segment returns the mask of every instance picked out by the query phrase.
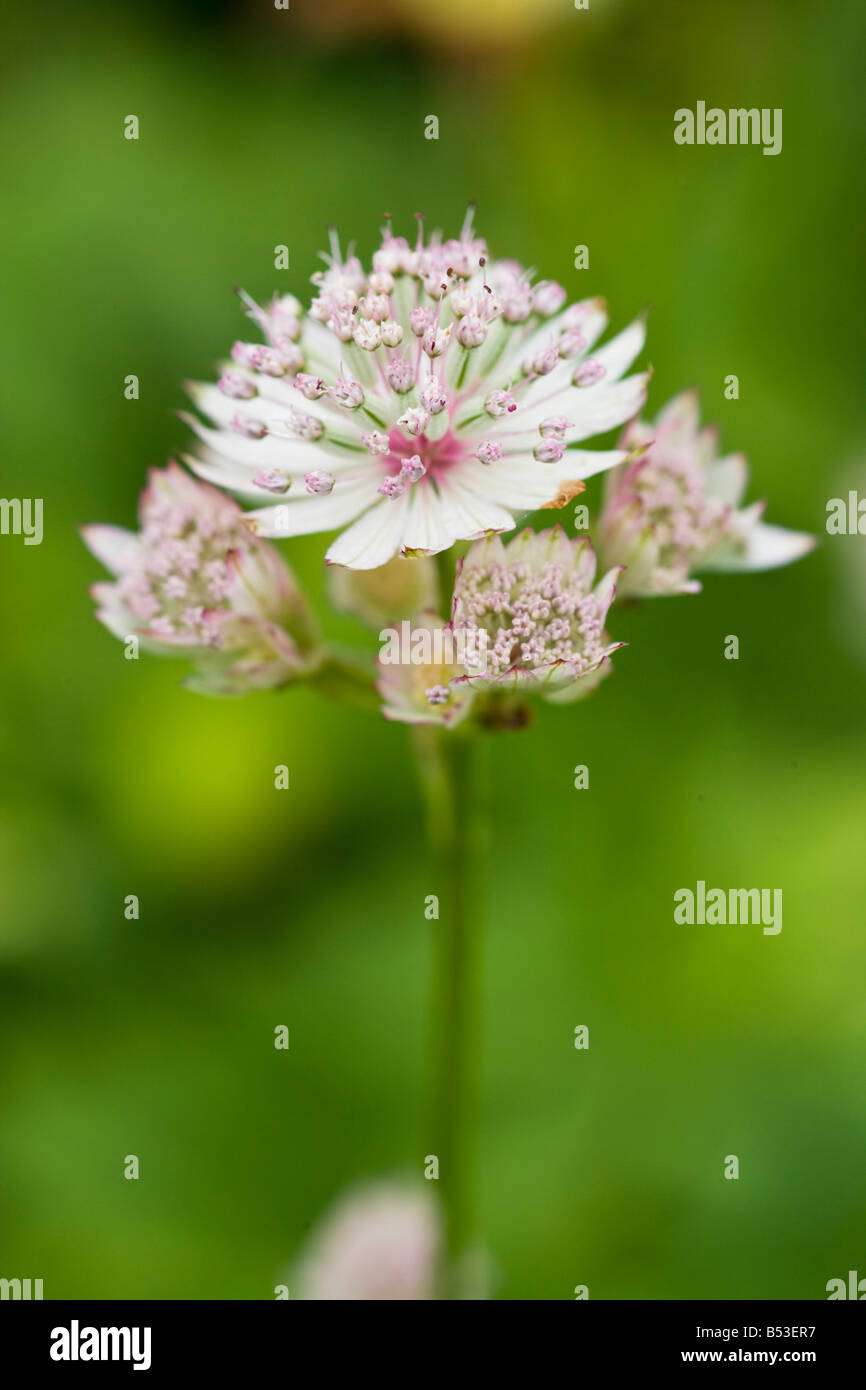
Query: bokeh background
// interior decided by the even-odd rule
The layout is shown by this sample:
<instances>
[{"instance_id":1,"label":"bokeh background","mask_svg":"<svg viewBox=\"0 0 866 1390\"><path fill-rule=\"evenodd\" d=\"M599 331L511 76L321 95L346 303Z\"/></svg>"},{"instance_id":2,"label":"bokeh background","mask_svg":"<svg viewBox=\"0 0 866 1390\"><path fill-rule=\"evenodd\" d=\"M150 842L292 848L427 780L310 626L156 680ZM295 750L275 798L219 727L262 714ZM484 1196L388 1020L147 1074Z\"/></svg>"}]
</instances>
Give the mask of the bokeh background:
<instances>
[{"instance_id":1,"label":"bokeh background","mask_svg":"<svg viewBox=\"0 0 866 1390\"><path fill-rule=\"evenodd\" d=\"M22 6L2 18L2 184L4 495L45 497L44 544L1 537L2 668L0 1275L44 1278L46 1297L267 1298L313 1223L347 1183L419 1166L429 1149L424 1078L430 939L422 902L432 883L405 730L296 692L219 703L185 693L176 663L132 661L93 619L87 587L100 573L76 533L90 519L132 524L144 471L184 447L182 378L208 375L244 323L232 287L304 294L331 222L369 256L385 209L408 231L415 211L454 231L471 199L494 254L517 257L581 295L605 293L616 328L650 305L651 407L694 384L726 447L745 450L773 520L823 533L827 499L866 485L864 399L862 5L801 0L656 0L436 3L174 3ZM594 1298L824 1298L827 1279L866 1267L866 961L864 537L823 537L819 552L792 569L756 578L710 578L701 597L659 601L616 614L615 636L628 640L613 677L586 705L543 712L529 733L498 738L492 750L495 827L487 941L479 1189L483 1230L502 1299L564 1299L582 1282ZM696 883L784 888L784 931L675 926L672 893ZM697 103L784 108L784 149L675 147L673 110ZM292 544L289 556L315 594L323 592L320 537ZM291 766L291 792L273 791L274 764ZM123 1180L123 1155L140 1156L141 1181ZM272 1047L277 1023L291 1027L290 1053ZM273 270L273 245L286 242L291 270ZM121 138L126 114L140 116L140 141ZM123 377L140 375L141 400L124 400ZM589 764L590 790L573 790L575 764ZM575 244L590 246L590 270L573 270ZM141 920L124 920L123 898L140 895ZM739 374L740 400L723 399L724 376ZM740 661L722 659L728 633L740 636ZM590 1025L590 1051L571 1045L578 1023ZM721 1177L729 1153L740 1156L740 1181ZM423 139L425 115L439 116L440 140ZM351 621L329 620L334 635L360 637Z\"/></svg>"}]
</instances>

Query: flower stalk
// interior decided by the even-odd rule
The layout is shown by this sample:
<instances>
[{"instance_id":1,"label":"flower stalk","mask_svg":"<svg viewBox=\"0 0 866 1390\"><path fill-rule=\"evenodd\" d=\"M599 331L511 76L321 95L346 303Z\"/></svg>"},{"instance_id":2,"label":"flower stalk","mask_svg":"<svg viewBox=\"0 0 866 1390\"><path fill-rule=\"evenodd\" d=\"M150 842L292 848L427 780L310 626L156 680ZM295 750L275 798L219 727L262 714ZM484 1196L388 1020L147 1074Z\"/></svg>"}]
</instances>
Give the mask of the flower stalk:
<instances>
[{"instance_id":1,"label":"flower stalk","mask_svg":"<svg viewBox=\"0 0 866 1390\"><path fill-rule=\"evenodd\" d=\"M429 837L437 861L437 884L441 885L439 918L433 921L433 975L431 1009L432 1106L430 1150L439 1159L439 1187L445 1218L445 1258L441 1278L441 1297L454 1299L464 1296L467 1261L476 1235L475 1177L479 1074L483 926L489 834L486 783L487 740L470 732L453 734L441 728L428 726L415 729L415 747L427 809Z\"/></svg>"}]
</instances>

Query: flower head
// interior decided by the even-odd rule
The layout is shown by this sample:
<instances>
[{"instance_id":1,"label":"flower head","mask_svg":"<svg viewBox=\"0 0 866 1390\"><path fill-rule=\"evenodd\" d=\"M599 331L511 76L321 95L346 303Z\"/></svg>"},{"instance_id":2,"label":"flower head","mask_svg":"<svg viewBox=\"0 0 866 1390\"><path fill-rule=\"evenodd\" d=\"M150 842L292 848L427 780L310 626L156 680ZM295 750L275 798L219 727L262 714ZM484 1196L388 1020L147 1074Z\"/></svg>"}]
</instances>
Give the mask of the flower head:
<instances>
[{"instance_id":1,"label":"flower head","mask_svg":"<svg viewBox=\"0 0 866 1390\"><path fill-rule=\"evenodd\" d=\"M482 629L486 634L483 666L457 679L456 686L468 685L472 689L516 689L525 693L541 693L562 701L576 699L593 689L609 667L609 656L621 643L610 643L603 626L614 595L618 570L614 567L595 585L596 560L591 546L586 539L569 540L559 525L539 534L527 529L505 546L499 537L488 538L472 547L459 569L453 597L452 626L456 634Z\"/></svg>"},{"instance_id":2,"label":"flower head","mask_svg":"<svg viewBox=\"0 0 866 1390\"><path fill-rule=\"evenodd\" d=\"M626 565L619 587L620 595L647 596L698 592L702 585L691 576L698 570L759 570L781 566L803 556L815 545L812 537L762 522L763 501L738 511L747 481L747 463L741 454L718 457L716 431L700 427L696 393L686 391L671 401L661 412L654 426L638 420L627 427L621 442L625 448L640 449L640 456L608 474L605 504L599 527L600 547L604 563Z\"/></svg>"},{"instance_id":3,"label":"flower head","mask_svg":"<svg viewBox=\"0 0 866 1390\"><path fill-rule=\"evenodd\" d=\"M441 1223L438 1208L428 1191L384 1182L368 1186L342 1199L313 1234L297 1265L297 1290L302 1300L413 1301L433 1299L436 1295L436 1282L442 1245Z\"/></svg>"},{"instance_id":4,"label":"flower head","mask_svg":"<svg viewBox=\"0 0 866 1390\"><path fill-rule=\"evenodd\" d=\"M88 548L115 575L115 583L96 583L92 591L100 606L97 617L118 637L139 636L147 648L162 654L185 656L195 662L196 674L188 684L213 693L235 693L282 684L304 670L312 640L312 623L297 583L274 548L253 536L237 503L215 489L196 481L174 462L163 470L153 470L140 502L140 531L135 533L111 526L93 525L83 531Z\"/></svg>"},{"instance_id":5,"label":"flower head","mask_svg":"<svg viewBox=\"0 0 866 1390\"><path fill-rule=\"evenodd\" d=\"M247 299L248 312L267 342L235 344L233 363L216 384L188 388L206 423L191 418L201 444L192 466L201 476L260 504L251 514L262 536L289 536L346 528L326 552L328 561L359 569L376 568L396 555L436 554L460 540L511 530L519 514L546 506L562 506L582 488L584 478L624 461L623 451L588 452L576 446L632 417L645 399L648 372L622 377L644 345L644 326L640 320L588 356L607 323L602 300L565 305L565 289L549 281L538 282L514 261L492 261L468 218L458 238L424 237L421 223L414 245L387 227L368 270L352 252L344 256L335 237L324 270L312 277L317 292L307 314L287 295L262 308ZM294 486L319 475L334 481L328 489ZM285 502L274 497L278 483L293 491Z\"/></svg>"}]
</instances>

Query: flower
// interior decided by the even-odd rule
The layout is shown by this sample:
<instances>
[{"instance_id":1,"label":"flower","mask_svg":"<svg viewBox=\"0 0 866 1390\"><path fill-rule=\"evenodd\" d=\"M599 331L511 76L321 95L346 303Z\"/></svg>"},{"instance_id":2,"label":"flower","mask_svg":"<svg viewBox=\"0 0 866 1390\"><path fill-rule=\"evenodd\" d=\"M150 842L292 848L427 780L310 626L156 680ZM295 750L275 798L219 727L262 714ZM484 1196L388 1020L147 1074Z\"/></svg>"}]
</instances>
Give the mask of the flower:
<instances>
[{"instance_id":1,"label":"flower","mask_svg":"<svg viewBox=\"0 0 866 1390\"><path fill-rule=\"evenodd\" d=\"M193 661L197 671L188 684L202 692L232 694L282 684L314 667L312 620L294 578L274 548L253 536L237 503L215 489L193 479L174 462L162 470L153 469L139 505L140 533L103 525L87 526L83 534L90 551L115 575L115 582L94 584L92 592L100 605L97 615L113 634L127 641L132 634L142 638L144 647L163 655L185 656Z\"/></svg>"},{"instance_id":2,"label":"flower","mask_svg":"<svg viewBox=\"0 0 866 1390\"><path fill-rule=\"evenodd\" d=\"M317 292L306 315L292 296L277 296L264 309L244 295L248 311L267 343L238 342L218 385L190 384L189 393L207 423L187 416L200 441L197 456L187 461L202 477L259 504L250 514L262 536L292 536L347 527L326 552L328 561L357 569L374 569L394 557L436 554L458 541L513 529L517 515L542 507L562 507L584 487L584 479L624 461L622 450L591 452L576 446L634 416L645 399L648 371L622 377L644 346L644 325L640 319L599 349L593 349L607 322L603 301L594 298L567 306L565 289L551 281L537 281L515 261L489 261L485 243L474 234L470 214L458 238L419 235L414 248L387 225L368 271L351 251L344 257L334 236L326 270L312 276ZM309 479L323 477L328 485L311 487Z\"/></svg>"},{"instance_id":3,"label":"flower","mask_svg":"<svg viewBox=\"0 0 866 1390\"><path fill-rule=\"evenodd\" d=\"M442 1244L441 1221L437 1204L427 1190L387 1182L369 1185L341 1199L313 1234L297 1265L296 1285L301 1300L418 1301L434 1299Z\"/></svg>"},{"instance_id":4,"label":"flower","mask_svg":"<svg viewBox=\"0 0 866 1390\"><path fill-rule=\"evenodd\" d=\"M428 558L407 559L397 555L378 569L360 571L334 565L329 571L329 589L335 607L357 618L376 630L405 618L412 618L425 609L433 610L437 606L439 591L435 562Z\"/></svg>"},{"instance_id":5,"label":"flower","mask_svg":"<svg viewBox=\"0 0 866 1390\"><path fill-rule=\"evenodd\" d=\"M626 428L621 441L623 447L641 450L639 457L608 474L604 507L599 526L600 550L605 564L627 566L618 590L622 596L666 595L699 592L701 584L690 576L697 570L763 570L787 564L805 555L815 544L813 537L762 522L764 501L738 511L748 478L746 459L740 454L717 457L717 433L711 428L700 429L697 393L686 391L672 400L660 413L654 426L637 420Z\"/></svg>"},{"instance_id":6,"label":"flower","mask_svg":"<svg viewBox=\"0 0 866 1390\"><path fill-rule=\"evenodd\" d=\"M461 638L456 641L454 632L434 611L420 612L415 621L403 620L399 629L387 628L378 634L384 645L379 656L379 678L376 685L383 699L383 715L388 720L413 724L437 724L452 728L462 722L470 711L474 694L470 689L457 683L481 644L471 640L466 651Z\"/></svg>"},{"instance_id":7,"label":"flower","mask_svg":"<svg viewBox=\"0 0 866 1390\"><path fill-rule=\"evenodd\" d=\"M456 634L484 630L483 664L454 681L456 687L541 693L562 703L580 698L594 689L609 668L609 656L621 643L610 643L603 626L615 592L618 568L610 569L595 587L596 558L588 539L570 540L558 524L543 533L526 530L504 546L498 535L478 542L459 565L453 598L452 626Z\"/></svg>"}]
</instances>

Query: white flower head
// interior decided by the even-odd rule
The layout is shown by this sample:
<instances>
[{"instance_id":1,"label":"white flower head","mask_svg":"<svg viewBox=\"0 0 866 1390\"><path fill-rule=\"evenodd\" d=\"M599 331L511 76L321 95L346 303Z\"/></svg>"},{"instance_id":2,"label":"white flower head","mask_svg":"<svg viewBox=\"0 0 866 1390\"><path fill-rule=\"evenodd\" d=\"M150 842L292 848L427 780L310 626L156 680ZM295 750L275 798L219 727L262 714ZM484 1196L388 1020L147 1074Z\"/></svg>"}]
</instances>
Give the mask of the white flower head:
<instances>
[{"instance_id":1,"label":"white flower head","mask_svg":"<svg viewBox=\"0 0 866 1390\"><path fill-rule=\"evenodd\" d=\"M206 693L234 694L283 684L310 669L313 640L312 616L292 575L274 548L253 535L239 506L228 496L194 479L172 462L164 470L152 470L140 503L140 532L130 532L113 526L95 525L84 528L84 539L90 550L115 576L114 583L96 583L91 591L100 605L97 616L121 640L137 635L145 647L160 654L186 657L194 663L196 673L187 684Z\"/></svg>"},{"instance_id":2,"label":"white flower head","mask_svg":"<svg viewBox=\"0 0 866 1390\"><path fill-rule=\"evenodd\" d=\"M674 398L660 413L654 425L639 420L627 426L621 441L624 448L640 451L637 457L607 475L605 503L599 526L600 551L605 564L626 566L618 587L621 596L655 596L698 592L702 586L693 573L711 570L762 570L784 565L805 555L814 545L813 537L762 522L763 502L739 509L749 476L746 461L740 453L718 458L716 432L711 428L700 429L697 393L687 391Z\"/></svg>"},{"instance_id":3,"label":"white flower head","mask_svg":"<svg viewBox=\"0 0 866 1390\"><path fill-rule=\"evenodd\" d=\"M485 242L474 234L470 215L457 238L425 237L421 221L414 245L386 227L370 273L333 238L325 269L313 277L317 295L305 315L286 296L262 310L245 301L268 342L238 344L220 386L200 384L188 388L203 418L189 420L200 440L198 455L188 462L203 477L259 505L252 513L262 536L291 536L340 530L327 552L327 561L358 569L375 569L396 555L430 555L459 541L511 530L521 514L546 506L562 507L588 477L624 461L623 450L590 452L579 446L634 416L645 399L648 372L624 375L644 345L642 319L597 349L607 319L601 299L566 306L563 287L534 278L514 261L490 261ZM280 505L262 479L285 475L291 485L320 470L335 478L327 495L292 486L291 499ZM409 478L403 464L417 458L422 466ZM300 391L306 411L296 411Z\"/></svg>"}]
</instances>

